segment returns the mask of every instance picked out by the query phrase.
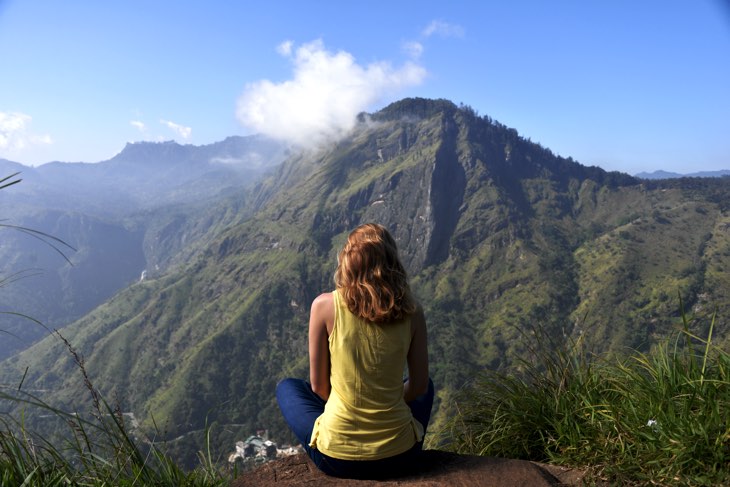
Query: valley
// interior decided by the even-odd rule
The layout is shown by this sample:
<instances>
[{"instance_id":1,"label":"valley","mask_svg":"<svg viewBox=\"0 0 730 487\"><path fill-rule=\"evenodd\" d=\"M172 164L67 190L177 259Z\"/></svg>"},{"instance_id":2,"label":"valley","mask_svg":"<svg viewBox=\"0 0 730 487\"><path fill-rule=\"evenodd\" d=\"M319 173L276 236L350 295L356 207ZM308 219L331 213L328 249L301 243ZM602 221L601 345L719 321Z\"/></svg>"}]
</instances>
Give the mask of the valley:
<instances>
[{"instance_id":1,"label":"valley","mask_svg":"<svg viewBox=\"0 0 730 487\"><path fill-rule=\"evenodd\" d=\"M249 180L196 176L170 190L160 201L141 203L126 213L123 194L112 195L121 203L113 210L90 210L84 203L52 216L47 208L39 210L51 224L40 228L74 244L75 256L87 256L70 268L43 245L30 251L39 266L55 269L57 285L43 292L48 307L39 320L65 313L69 323L59 331L83 358L88 378L104 397L117 402L121 411L132 412L146 434L169 442L170 451L190 465L208 427L216 452L224 452L257 429L267 429L280 445L291 440L274 400L274 385L285 376L307 377L307 324L309 304L319 293L331 289L337 253L351 227L374 220L389 228L397 241L415 293L423 305L428 323L431 370L437 389L435 424L445 415L455 394L483 370L518 370L520 360L529 360L530 341L541 333L560 344L580 339L594 353L648 350L680 327L680 308L697 319L695 332L702 337L709 315L717 311L715 342L728 345L730 242L730 185L726 178L688 178L649 181L564 159L498 122L446 100L404 99L372 114L362 114L354 131L345 139L316 151L290 152L276 148L268 168ZM1 384L22 384L19 392L32 391L54 407L82 412L90 409L91 399L78 365L63 342L52 334L23 350L7 348L0 369ZM28 298L39 285L35 282L5 294L3 307L21 306L29 316L35 308ZM28 249L20 244L3 244L4 261L27 267ZM182 202L175 199L189 188L201 189L199 199ZM170 149L172 162L188 158L183 146ZM42 206L29 191L18 199ZM90 270L98 270L109 283L102 286ZM13 196L7 188L2 200L5 208ZM42 219L28 218L23 225L41 225ZM161 157L151 152L143 168ZM66 309L51 309L51 303L65 303ZM84 282L98 293L93 300Z\"/></svg>"}]
</instances>

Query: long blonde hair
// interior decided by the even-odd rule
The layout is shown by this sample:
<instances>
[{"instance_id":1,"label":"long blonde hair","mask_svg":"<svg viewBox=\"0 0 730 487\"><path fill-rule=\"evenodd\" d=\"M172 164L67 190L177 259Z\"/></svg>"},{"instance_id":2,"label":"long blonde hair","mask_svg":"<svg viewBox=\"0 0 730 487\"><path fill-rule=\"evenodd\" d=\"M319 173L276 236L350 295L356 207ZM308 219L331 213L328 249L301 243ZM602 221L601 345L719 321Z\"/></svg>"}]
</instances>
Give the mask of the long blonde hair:
<instances>
[{"instance_id":1,"label":"long blonde hair","mask_svg":"<svg viewBox=\"0 0 730 487\"><path fill-rule=\"evenodd\" d=\"M334 277L336 288L345 301L349 310L358 317L377 323L383 323L399 320L416 311L417 306L411 294L405 270L399 259L396 242L384 226L373 223L367 223L356 228L349 234L348 239L338 257L338 265Z\"/></svg>"}]
</instances>

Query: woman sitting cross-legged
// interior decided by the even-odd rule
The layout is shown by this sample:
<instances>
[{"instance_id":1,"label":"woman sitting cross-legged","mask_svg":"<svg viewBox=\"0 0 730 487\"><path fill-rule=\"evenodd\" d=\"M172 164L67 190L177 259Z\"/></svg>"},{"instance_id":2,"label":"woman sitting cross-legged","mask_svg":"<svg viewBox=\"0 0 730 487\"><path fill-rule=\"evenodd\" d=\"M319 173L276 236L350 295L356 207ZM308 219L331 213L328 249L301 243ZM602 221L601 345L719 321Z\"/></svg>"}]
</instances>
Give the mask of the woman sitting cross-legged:
<instances>
[{"instance_id":1,"label":"woman sitting cross-legged","mask_svg":"<svg viewBox=\"0 0 730 487\"><path fill-rule=\"evenodd\" d=\"M381 478L402 475L416 467L430 415L434 394L433 384L429 378L426 324L422 309L413 299L394 239L382 225L364 224L352 231L339 255L335 279L335 291L319 295L312 303L309 326L310 384L300 379L285 379L277 385L277 401L286 421L316 466L328 475L349 478ZM407 363L408 377L404 382L403 373Z\"/></svg>"}]
</instances>

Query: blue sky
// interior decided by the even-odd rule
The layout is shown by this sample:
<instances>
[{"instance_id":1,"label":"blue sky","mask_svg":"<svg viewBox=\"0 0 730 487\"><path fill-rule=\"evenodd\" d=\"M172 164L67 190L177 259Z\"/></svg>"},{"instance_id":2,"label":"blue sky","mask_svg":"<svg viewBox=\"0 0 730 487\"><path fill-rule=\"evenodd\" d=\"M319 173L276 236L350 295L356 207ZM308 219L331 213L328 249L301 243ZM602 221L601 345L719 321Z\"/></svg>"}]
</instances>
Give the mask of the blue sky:
<instances>
[{"instance_id":1,"label":"blue sky","mask_svg":"<svg viewBox=\"0 0 730 487\"><path fill-rule=\"evenodd\" d=\"M0 0L0 157L34 166L52 160L94 162L112 158L127 142L169 140L199 145L221 140L228 136L262 132L301 144L320 142L347 132L355 113L380 109L391 101L410 96L444 98L468 105L560 155L603 168L631 173L661 169L680 172L730 169L730 6L726 0L556 1L535 0L448 2L438 1L299 2L173 1L110 1Z\"/></svg>"}]
</instances>

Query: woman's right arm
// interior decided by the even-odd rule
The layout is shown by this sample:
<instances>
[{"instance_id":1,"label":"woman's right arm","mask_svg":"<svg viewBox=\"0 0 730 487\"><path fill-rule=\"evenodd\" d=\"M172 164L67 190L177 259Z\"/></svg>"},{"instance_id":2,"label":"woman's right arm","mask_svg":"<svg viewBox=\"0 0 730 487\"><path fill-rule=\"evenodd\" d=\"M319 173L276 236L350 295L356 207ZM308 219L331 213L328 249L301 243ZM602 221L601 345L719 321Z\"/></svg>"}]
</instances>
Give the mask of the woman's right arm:
<instances>
[{"instance_id":1,"label":"woman's right arm","mask_svg":"<svg viewBox=\"0 0 730 487\"><path fill-rule=\"evenodd\" d=\"M429 375L427 336L425 317L420 306L411 318L412 334L411 344L407 357L409 376L404 386L404 398L406 402L410 402L419 396L426 393L428 389Z\"/></svg>"}]
</instances>

